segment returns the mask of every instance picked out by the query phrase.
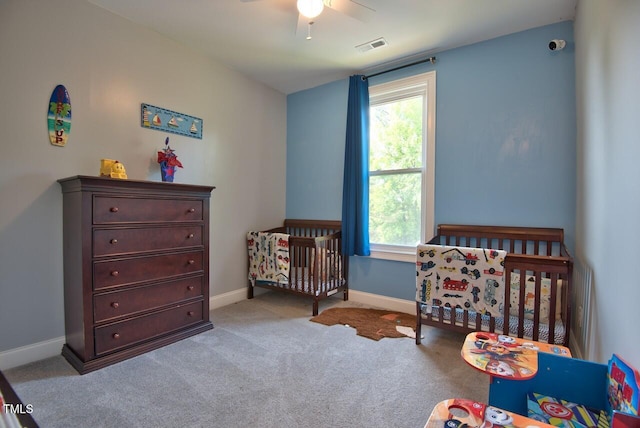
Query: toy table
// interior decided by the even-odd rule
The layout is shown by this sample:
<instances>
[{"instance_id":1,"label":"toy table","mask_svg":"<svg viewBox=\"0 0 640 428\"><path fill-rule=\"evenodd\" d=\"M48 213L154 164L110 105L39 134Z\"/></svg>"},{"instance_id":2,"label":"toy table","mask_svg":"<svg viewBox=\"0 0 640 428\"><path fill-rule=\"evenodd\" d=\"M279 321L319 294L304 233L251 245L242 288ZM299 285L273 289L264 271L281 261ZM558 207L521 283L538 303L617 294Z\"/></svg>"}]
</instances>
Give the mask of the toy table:
<instances>
[{"instance_id":1,"label":"toy table","mask_svg":"<svg viewBox=\"0 0 640 428\"><path fill-rule=\"evenodd\" d=\"M462 399L448 399L437 404L434 408L424 428L442 428L473 427L490 427L494 426L524 428L543 427L548 428L552 426L523 416L481 403L470 400Z\"/></svg>"},{"instance_id":2,"label":"toy table","mask_svg":"<svg viewBox=\"0 0 640 428\"><path fill-rule=\"evenodd\" d=\"M640 373L614 353L607 365L571 358L571 353L566 347L525 340L492 333L476 332L467 335L461 351L462 358L473 367L490 375L489 402L481 410L497 409L507 415L514 414L513 424L517 426L519 420L514 415L529 415L544 422L525 422L526 426L546 426L545 421L558 426L592 426L596 420L598 427L605 426L610 422L612 428L640 428L640 419L637 415L640 392ZM437 420L449 422L448 416L456 406L449 403L439 410ZM462 423L459 418L447 424L447 428L458 428ZM484 412L482 422L489 422ZM477 416L468 425L479 420ZM533 410L529 413L529 403ZM526 420L534 420L521 416Z\"/></svg>"},{"instance_id":3,"label":"toy table","mask_svg":"<svg viewBox=\"0 0 640 428\"><path fill-rule=\"evenodd\" d=\"M467 335L461 351L462 358L473 367L494 377L509 379L529 379L534 377L538 371L538 352L548 353L571 358L570 350L563 346L539 342L486 332L472 332Z\"/></svg>"}]
</instances>

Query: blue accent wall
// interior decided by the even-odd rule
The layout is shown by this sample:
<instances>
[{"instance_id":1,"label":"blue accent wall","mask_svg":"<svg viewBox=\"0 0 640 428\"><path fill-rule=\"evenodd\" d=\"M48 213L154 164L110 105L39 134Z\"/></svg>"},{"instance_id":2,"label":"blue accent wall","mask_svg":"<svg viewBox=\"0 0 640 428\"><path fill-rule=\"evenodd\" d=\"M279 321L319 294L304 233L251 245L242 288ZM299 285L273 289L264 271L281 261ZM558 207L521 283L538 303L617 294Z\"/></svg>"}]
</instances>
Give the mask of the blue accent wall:
<instances>
[{"instance_id":1,"label":"blue accent wall","mask_svg":"<svg viewBox=\"0 0 640 428\"><path fill-rule=\"evenodd\" d=\"M288 95L287 100L287 149L286 212L287 218L296 218L340 220L341 216L343 175L346 129L348 78L307 90Z\"/></svg>"},{"instance_id":2,"label":"blue accent wall","mask_svg":"<svg viewBox=\"0 0 640 428\"><path fill-rule=\"evenodd\" d=\"M573 22L567 21L514 34L436 54L436 64L422 64L373 78L370 85L431 70L437 72L435 223L453 223L553 227L564 227L567 244L572 251L575 242L576 192L576 120ZM287 218L340 219L348 85L348 78L289 95L287 99ZM355 256L351 262L350 287L356 290L413 301L415 293L415 266L411 263L379 260ZM547 48L550 39L565 39L568 45L564 50L552 52Z\"/></svg>"}]
</instances>

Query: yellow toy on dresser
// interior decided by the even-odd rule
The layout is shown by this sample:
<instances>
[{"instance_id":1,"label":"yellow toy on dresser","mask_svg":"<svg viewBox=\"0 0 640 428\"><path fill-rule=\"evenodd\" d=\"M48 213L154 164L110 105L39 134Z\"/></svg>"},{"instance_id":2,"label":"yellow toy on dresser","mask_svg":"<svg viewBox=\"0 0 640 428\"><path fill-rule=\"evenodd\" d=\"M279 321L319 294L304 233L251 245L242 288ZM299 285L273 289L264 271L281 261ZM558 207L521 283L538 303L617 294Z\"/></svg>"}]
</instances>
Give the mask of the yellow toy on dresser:
<instances>
[{"instance_id":1,"label":"yellow toy on dresser","mask_svg":"<svg viewBox=\"0 0 640 428\"><path fill-rule=\"evenodd\" d=\"M101 159L100 176L107 177L122 179L127 179L127 176L125 168L123 164L116 160L108 159Z\"/></svg>"}]
</instances>

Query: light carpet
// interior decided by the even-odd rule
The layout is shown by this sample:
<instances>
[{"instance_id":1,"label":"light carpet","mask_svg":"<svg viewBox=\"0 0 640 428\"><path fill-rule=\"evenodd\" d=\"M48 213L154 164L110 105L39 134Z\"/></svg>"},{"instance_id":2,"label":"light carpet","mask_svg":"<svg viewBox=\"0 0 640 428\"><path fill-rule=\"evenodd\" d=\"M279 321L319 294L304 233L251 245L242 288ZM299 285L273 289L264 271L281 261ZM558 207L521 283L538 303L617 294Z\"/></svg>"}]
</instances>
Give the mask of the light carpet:
<instances>
[{"instance_id":1,"label":"light carpet","mask_svg":"<svg viewBox=\"0 0 640 428\"><path fill-rule=\"evenodd\" d=\"M43 428L70 427L278 427L369 427L423 427L434 405L445 399L457 397L487 402L489 381L486 376L470 367L459 357L464 335L427 327L422 330L425 337L419 346L412 340L389 340L373 341L356 335L353 329L338 325L330 327L309 321L309 299L272 292L210 312L215 329L122 362L81 376L60 355L6 371L5 375L24 403L33 405L33 417ZM332 298L322 301L322 307L354 306L354 303Z\"/></svg>"}]
</instances>

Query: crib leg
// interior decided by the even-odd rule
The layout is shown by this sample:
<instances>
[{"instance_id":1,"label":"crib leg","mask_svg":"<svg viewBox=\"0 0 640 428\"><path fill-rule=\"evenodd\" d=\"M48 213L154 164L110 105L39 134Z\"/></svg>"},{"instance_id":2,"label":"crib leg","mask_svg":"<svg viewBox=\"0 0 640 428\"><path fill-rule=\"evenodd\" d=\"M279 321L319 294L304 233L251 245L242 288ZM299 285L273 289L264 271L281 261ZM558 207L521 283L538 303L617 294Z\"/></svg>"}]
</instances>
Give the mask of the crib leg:
<instances>
[{"instance_id":1,"label":"crib leg","mask_svg":"<svg viewBox=\"0 0 640 428\"><path fill-rule=\"evenodd\" d=\"M319 311L318 304L318 300L316 299L314 299L313 304L313 310L312 314L313 316L317 316L318 314L318 309Z\"/></svg>"},{"instance_id":2,"label":"crib leg","mask_svg":"<svg viewBox=\"0 0 640 428\"><path fill-rule=\"evenodd\" d=\"M421 330L422 326L421 317L420 305L416 304L417 309L416 318L416 333L415 331L416 337L416 345L420 345L421 343Z\"/></svg>"},{"instance_id":3,"label":"crib leg","mask_svg":"<svg viewBox=\"0 0 640 428\"><path fill-rule=\"evenodd\" d=\"M344 301L348 301L348 289L345 289L343 295L343 299Z\"/></svg>"}]
</instances>

